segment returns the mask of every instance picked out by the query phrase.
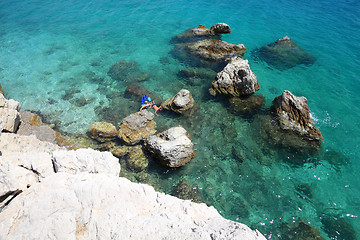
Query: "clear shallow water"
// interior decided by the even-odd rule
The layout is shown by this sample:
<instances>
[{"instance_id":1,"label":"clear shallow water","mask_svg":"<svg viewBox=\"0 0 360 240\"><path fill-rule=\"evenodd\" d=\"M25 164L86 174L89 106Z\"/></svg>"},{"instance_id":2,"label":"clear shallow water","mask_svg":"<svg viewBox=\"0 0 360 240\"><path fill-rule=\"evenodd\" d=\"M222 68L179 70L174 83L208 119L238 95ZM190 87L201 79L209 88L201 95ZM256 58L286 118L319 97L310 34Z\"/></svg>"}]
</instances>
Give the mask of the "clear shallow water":
<instances>
[{"instance_id":1,"label":"clear shallow water","mask_svg":"<svg viewBox=\"0 0 360 240\"><path fill-rule=\"evenodd\" d=\"M280 225L300 218L320 230L324 238L349 239L351 229L360 234L359 219L360 191L358 173L360 169L359 155L360 79L360 3L356 1L243 1L194 1L190 4L185 1L159 1L95 1L89 2L13 1L0 3L0 82L8 98L16 99L22 103L22 109L39 111L58 124L62 131L70 133L85 133L91 123L104 117L97 109L116 104L117 111L114 121L119 123L123 117L136 111L139 103L128 99L122 95L128 83L118 83L107 76L108 69L118 61L125 60L139 62L140 70L150 74L150 78L140 84L164 99L172 96L182 88L188 88L201 108L197 118L187 119L162 113L156 119L159 130L181 124L189 131L196 146L197 157L181 169L168 171L157 168L151 173L164 191L171 192L171 187L184 177L201 188L200 193L205 201L214 206L227 218L242 222L260 230L269 238L278 238ZM233 115L219 100L211 98L207 93L210 83L192 87L177 75L178 71L186 67L169 53L174 48L169 42L172 37L201 23L208 27L218 22L225 22L231 26L232 34L223 36L223 40L236 44L243 43L248 50L244 57L248 60L260 83L260 93L266 97L264 114L271 105L271 101L286 89L297 95L306 97L316 125L322 133L325 139L322 149L316 155L303 155L286 150L272 147L261 138L260 114L250 118ZM310 66L298 66L281 72L252 57L251 52L286 35L290 37L302 48L316 57L316 62ZM336 217L333 225L323 219ZM306 162L301 164L290 164L293 159ZM111 97L118 93L116 101ZM327 235L329 227L334 231Z\"/></svg>"}]
</instances>

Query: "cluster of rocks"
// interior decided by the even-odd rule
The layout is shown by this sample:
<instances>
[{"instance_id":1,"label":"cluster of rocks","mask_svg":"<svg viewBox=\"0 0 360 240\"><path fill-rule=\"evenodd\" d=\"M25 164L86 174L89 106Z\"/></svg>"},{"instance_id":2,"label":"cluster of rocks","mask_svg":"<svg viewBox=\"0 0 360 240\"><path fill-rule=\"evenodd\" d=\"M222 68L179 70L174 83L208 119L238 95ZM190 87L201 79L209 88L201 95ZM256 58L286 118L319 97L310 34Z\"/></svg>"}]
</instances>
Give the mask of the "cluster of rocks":
<instances>
[{"instance_id":1,"label":"cluster of rocks","mask_svg":"<svg viewBox=\"0 0 360 240\"><path fill-rule=\"evenodd\" d=\"M173 38L173 42L175 43L172 53L175 57L194 66L203 66L217 69L223 66L229 58L243 56L246 52L246 47L242 44L237 45L220 40L222 34L232 33L229 25L222 23L214 24L210 29L207 29L202 25L196 28L189 29Z\"/></svg>"},{"instance_id":2,"label":"cluster of rocks","mask_svg":"<svg viewBox=\"0 0 360 240\"><path fill-rule=\"evenodd\" d=\"M264 236L243 224L224 219L215 209L206 205L184 200L162 193L156 192L151 186L133 183L126 179L119 177L120 169L119 159L109 152L101 152L91 149L69 150L52 143L39 140L34 133L28 136L12 133L2 129L3 118L9 114L0 115L0 223L0 239L23 239L30 238L43 239L51 236L57 239L84 238L89 239L100 238L123 239L133 238L140 239L165 239L171 235L173 239L242 239L265 240ZM163 142L157 144L153 134L149 137L147 147L151 149L157 149L160 155L166 156L166 151L184 156L186 149L178 145L182 143L192 147L191 141L187 132L182 127L176 127L158 135L163 138ZM102 142L114 139L118 132L110 124L102 123L93 123L90 129L90 134ZM29 131L33 127L43 126L37 115L26 113L18 131ZM183 182L174 190L184 198L189 199L190 184ZM139 118L147 118L151 113L139 112ZM134 125L141 128L143 123L135 118ZM200 203L198 196L192 195L190 199ZM139 164L129 162L130 167L137 169ZM176 145L176 151L171 150L172 143ZM9 104L3 104L5 110L9 108ZM133 147L141 150L140 144ZM18 120L12 119L12 126ZM123 121L131 125L132 121ZM118 150L119 155L123 154Z\"/></svg>"},{"instance_id":3,"label":"cluster of rocks","mask_svg":"<svg viewBox=\"0 0 360 240\"><path fill-rule=\"evenodd\" d=\"M126 148L115 146L111 149L115 156L123 157L124 156L133 160L128 161L130 168L136 171L146 169L147 164L144 165L145 154L139 154L142 150L142 148L136 148L136 145L143 143L146 150L164 165L170 167L178 167L183 165L190 161L195 155L194 149L189 133L181 126L171 128L156 135L156 123L154 120L154 114L147 110L142 110L126 117L122 120L118 132L113 124L102 122L96 122L91 125L89 129L89 133L91 137L101 142L105 140L110 141L117 137L130 146ZM139 158L141 160L134 160ZM134 153L135 150L138 154Z\"/></svg>"}]
</instances>

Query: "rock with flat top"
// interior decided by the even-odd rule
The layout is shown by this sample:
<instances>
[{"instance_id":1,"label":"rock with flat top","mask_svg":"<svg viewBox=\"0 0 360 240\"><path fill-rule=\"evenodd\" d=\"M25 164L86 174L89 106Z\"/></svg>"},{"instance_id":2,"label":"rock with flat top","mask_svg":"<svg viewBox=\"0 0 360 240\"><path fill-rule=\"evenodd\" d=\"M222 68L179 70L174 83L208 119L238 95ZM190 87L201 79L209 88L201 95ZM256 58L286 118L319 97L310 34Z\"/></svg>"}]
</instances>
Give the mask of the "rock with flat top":
<instances>
[{"instance_id":1,"label":"rock with flat top","mask_svg":"<svg viewBox=\"0 0 360 240\"><path fill-rule=\"evenodd\" d=\"M123 119L120 125L118 137L127 143L133 145L148 137L156 132L156 122L152 119L154 119L154 114L146 110L143 110L136 113L130 115Z\"/></svg>"},{"instance_id":2,"label":"rock with flat top","mask_svg":"<svg viewBox=\"0 0 360 240\"><path fill-rule=\"evenodd\" d=\"M223 70L216 75L215 79L212 83L212 87L209 91L214 97L218 94L233 96L248 96L254 94L260 87L256 76L251 70L247 60L240 58L235 58L228 63Z\"/></svg>"},{"instance_id":3,"label":"rock with flat top","mask_svg":"<svg viewBox=\"0 0 360 240\"><path fill-rule=\"evenodd\" d=\"M182 127L178 126L179 127L173 127L157 135L153 135L149 137L145 140L145 148L156 158L164 165L168 167L179 167L184 165L196 156L194 151L193 144L191 141L191 138L188 132Z\"/></svg>"}]
</instances>

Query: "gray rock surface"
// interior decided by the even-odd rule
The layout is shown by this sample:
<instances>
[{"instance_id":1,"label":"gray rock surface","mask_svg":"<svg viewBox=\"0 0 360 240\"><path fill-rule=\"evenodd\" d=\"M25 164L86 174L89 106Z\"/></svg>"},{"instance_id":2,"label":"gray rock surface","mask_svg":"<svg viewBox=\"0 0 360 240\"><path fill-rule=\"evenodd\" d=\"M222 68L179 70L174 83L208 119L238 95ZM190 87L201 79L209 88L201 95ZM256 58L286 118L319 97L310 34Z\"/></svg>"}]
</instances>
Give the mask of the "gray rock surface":
<instances>
[{"instance_id":1,"label":"gray rock surface","mask_svg":"<svg viewBox=\"0 0 360 240\"><path fill-rule=\"evenodd\" d=\"M173 111L182 114L186 112L188 112L193 108L195 104L195 100L193 99L192 95L189 90L183 89L182 89L172 98L166 99L162 105L165 109Z\"/></svg>"},{"instance_id":2,"label":"gray rock surface","mask_svg":"<svg viewBox=\"0 0 360 240\"><path fill-rule=\"evenodd\" d=\"M191 141L191 138L188 132L182 127L178 126L179 127L173 127L157 135L153 135L145 139L145 148L156 158L164 165L170 167L179 167L184 165L196 156L194 151L193 144Z\"/></svg>"},{"instance_id":3,"label":"gray rock surface","mask_svg":"<svg viewBox=\"0 0 360 240\"><path fill-rule=\"evenodd\" d=\"M2 131L12 132L16 132L19 126L20 122L20 117L19 113L20 109L20 103L12 99L8 100L4 97L4 96L0 91L0 119L2 119Z\"/></svg>"},{"instance_id":4,"label":"gray rock surface","mask_svg":"<svg viewBox=\"0 0 360 240\"><path fill-rule=\"evenodd\" d=\"M218 93L227 95L236 96L247 96L252 95L256 91L260 89L260 87L256 76L251 70L247 60L241 58L237 58L231 60L225 67L221 72L219 72L212 83L212 88L210 88L210 93L215 96Z\"/></svg>"},{"instance_id":5,"label":"gray rock surface","mask_svg":"<svg viewBox=\"0 0 360 240\"><path fill-rule=\"evenodd\" d=\"M82 173L75 175L64 173L58 173L44 179L42 183L36 184L19 195L6 207L0 215L0 239L7 239L144 239L234 239L265 240L261 233L252 230L243 224L224 219L213 207L182 200L162 193L155 192L153 188L147 185L133 183L126 179L103 174L96 174Z\"/></svg>"},{"instance_id":6,"label":"gray rock surface","mask_svg":"<svg viewBox=\"0 0 360 240\"><path fill-rule=\"evenodd\" d=\"M154 114L146 110L142 110L142 111L132 114L124 118L120 124L118 137L127 143L133 145L156 132L156 122L152 119L154 119Z\"/></svg>"},{"instance_id":7,"label":"gray rock surface","mask_svg":"<svg viewBox=\"0 0 360 240\"><path fill-rule=\"evenodd\" d=\"M231 33L231 30L229 25L225 23L217 23L212 26L208 30L205 26L200 24L197 28L192 28L185 31L181 33L174 37L171 41L176 43L177 42L187 42L200 40L206 38L220 38L220 34L224 34Z\"/></svg>"}]
</instances>

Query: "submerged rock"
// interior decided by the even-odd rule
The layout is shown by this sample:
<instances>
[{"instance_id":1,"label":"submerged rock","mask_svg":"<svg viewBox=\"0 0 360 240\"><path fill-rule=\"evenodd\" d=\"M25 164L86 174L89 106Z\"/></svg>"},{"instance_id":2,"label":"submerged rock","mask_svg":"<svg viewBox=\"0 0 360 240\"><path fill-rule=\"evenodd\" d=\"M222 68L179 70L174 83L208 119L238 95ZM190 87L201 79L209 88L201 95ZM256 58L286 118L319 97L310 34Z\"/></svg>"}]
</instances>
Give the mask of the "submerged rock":
<instances>
[{"instance_id":1,"label":"submerged rock","mask_svg":"<svg viewBox=\"0 0 360 240\"><path fill-rule=\"evenodd\" d=\"M137 100L139 101L139 105L140 107L141 99L144 95L147 95L151 97L155 102L159 103L161 102L161 98L155 93L149 91L138 83L132 83L128 85L125 91L125 96L132 99Z\"/></svg>"},{"instance_id":2,"label":"submerged rock","mask_svg":"<svg viewBox=\"0 0 360 240\"><path fill-rule=\"evenodd\" d=\"M224 23L218 23L213 25L210 29L205 28L205 26L200 24L197 28L192 28L185 31L179 34L172 39L171 42L179 43L180 42L189 42L207 38L213 38L220 39L220 34L224 34L231 33L231 31L230 26Z\"/></svg>"},{"instance_id":3,"label":"submerged rock","mask_svg":"<svg viewBox=\"0 0 360 240\"><path fill-rule=\"evenodd\" d=\"M136 172L140 172L145 170L148 166L149 162L140 145L136 145L134 146L122 146L112 150L112 154L117 157L123 159L125 159L126 167L132 171Z\"/></svg>"},{"instance_id":4,"label":"submerged rock","mask_svg":"<svg viewBox=\"0 0 360 240\"><path fill-rule=\"evenodd\" d=\"M156 131L156 122L152 119L154 119L154 114L146 110L142 110L142 111L132 114L128 116L122 120L120 125L118 137L127 143L133 145L155 133Z\"/></svg>"},{"instance_id":5,"label":"submerged rock","mask_svg":"<svg viewBox=\"0 0 360 240\"><path fill-rule=\"evenodd\" d=\"M218 93L233 96L247 96L252 95L256 91L260 89L258 81L256 76L251 70L247 60L241 58L237 58L231 60L225 67L222 71L217 74L214 81L212 81L212 86L209 91L215 97Z\"/></svg>"},{"instance_id":6,"label":"submerged rock","mask_svg":"<svg viewBox=\"0 0 360 240\"><path fill-rule=\"evenodd\" d=\"M298 45L293 42L289 37L285 36L285 37L276 41L276 42L263 47L256 51L256 52L260 59L264 60L266 62L270 65L282 70L294 67L300 64L309 65L313 64L316 60L315 57L301 49Z\"/></svg>"},{"instance_id":7,"label":"submerged rock","mask_svg":"<svg viewBox=\"0 0 360 240\"><path fill-rule=\"evenodd\" d=\"M315 127L310 115L310 111L305 97L298 97L294 96L290 91L285 90L282 95L276 97L273 101L273 105L272 109L273 115L282 130L291 131L299 135L303 139L309 141L316 141L320 144L322 140L323 142L323 137L319 130Z\"/></svg>"},{"instance_id":8,"label":"submerged rock","mask_svg":"<svg viewBox=\"0 0 360 240\"><path fill-rule=\"evenodd\" d=\"M196 156L194 150L189 133L182 127L178 126L179 127L173 127L157 135L153 135L149 137L145 140L145 149L147 150L164 165L168 167L179 167L184 165Z\"/></svg>"},{"instance_id":9,"label":"submerged rock","mask_svg":"<svg viewBox=\"0 0 360 240\"><path fill-rule=\"evenodd\" d=\"M2 131L11 132L13 133L17 131L20 124L20 113L19 115L20 107L20 103L12 99L7 100L1 92L0 95L0 119L2 119Z\"/></svg>"},{"instance_id":10,"label":"submerged rock","mask_svg":"<svg viewBox=\"0 0 360 240\"><path fill-rule=\"evenodd\" d=\"M196 185L189 183L186 179L182 179L173 189L172 194L174 196L184 200L190 200L194 202L200 203L203 201L202 200L199 194L198 188Z\"/></svg>"},{"instance_id":11,"label":"submerged rock","mask_svg":"<svg viewBox=\"0 0 360 240\"><path fill-rule=\"evenodd\" d=\"M110 141L116 138L118 134L118 132L116 128L113 124L106 122L93 122L89 128L90 137L97 140L97 141L102 142Z\"/></svg>"},{"instance_id":12,"label":"submerged rock","mask_svg":"<svg viewBox=\"0 0 360 240\"><path fill-rule=\"evenodd\" d=\"M261 108L265 100L264 96L260 94L261 95L252 95L248 97L233 97L229 99L230 109L234 114L239 114L237 113L244 114L252 114L258 112Z\"/></svg>"},{"instance_id":13,"label":"submerged rock","mask_svg":"<svg viewBox=\"0 0 360 240\"><path fill-rule=\"evenodd\" d=\"M184 114L191 114L191 110L192 112L194 105L195 107L195 101L192 96L192 95L189 90L183 89L182 89L172 98L170 98L166 100L162 103L162 105L165 109L173 111L177 113Z\"/></svg>"},{"instance_id":14,"label":"submerged rock","mask_svg":"<svg viewBox=\"0 0 360 240\"><path fill-rule=\"evenodd\" d=\"M319 230L308 224L303 221L297 221L297 222L286 224L284 224L279 228L281 239L302 240L325 240L320 234Z\"/></svg>"},{"instance_id":15,"label":"submerged rock","mask_svg":"<svg viewBox=\"0 0 360 240\"><path fill-rule=\"evenodd\" d=\"M138 62L130 62L123 60L116 63L112 66L110 68L107 74L113 79L119 81L134 82L138 82L147 80L150 76L148 73L143 73L145 72L140 71Z\"/></svg>"}]
</instances>

